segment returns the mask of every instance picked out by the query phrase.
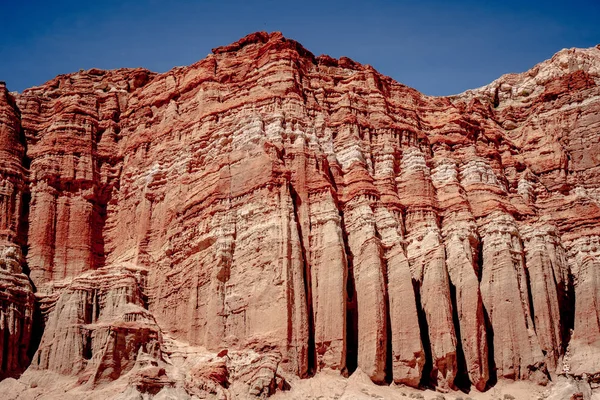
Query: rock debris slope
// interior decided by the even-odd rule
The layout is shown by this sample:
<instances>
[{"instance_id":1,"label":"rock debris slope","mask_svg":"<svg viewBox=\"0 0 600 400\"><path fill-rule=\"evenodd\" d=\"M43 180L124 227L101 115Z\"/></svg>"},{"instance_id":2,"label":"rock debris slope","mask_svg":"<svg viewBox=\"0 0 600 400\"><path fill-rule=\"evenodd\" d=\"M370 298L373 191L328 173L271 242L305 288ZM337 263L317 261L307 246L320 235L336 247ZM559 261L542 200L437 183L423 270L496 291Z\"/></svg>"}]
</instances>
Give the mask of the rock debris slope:
<instances>
[{"instance_id":1,"label":"rock debris slope","mask_svg":"<svg viewBox=\"0 0 600 400\"><path fill-rule=\"evenodd\" d=\"M544 385L561 374L600 382L600 48L564 50L525 73L506 75L487 86L450 97L428 97L347 58L319 57L278 33L256 33L214 51L198 63L159 74L140 69L90 70L59 77L17 95L0 86L0 210L0 317L1 375L16 377L28 368L12 388L38 396L56 385L43 377L72 380L68 390L79 394L94 390L107 396L170 393L176 396L261 397L289 387L291 377L309 377L326 368L350 374L358 368L375 383L483 391L501 380L531 380Z\"/></svg>"}]
</instances>

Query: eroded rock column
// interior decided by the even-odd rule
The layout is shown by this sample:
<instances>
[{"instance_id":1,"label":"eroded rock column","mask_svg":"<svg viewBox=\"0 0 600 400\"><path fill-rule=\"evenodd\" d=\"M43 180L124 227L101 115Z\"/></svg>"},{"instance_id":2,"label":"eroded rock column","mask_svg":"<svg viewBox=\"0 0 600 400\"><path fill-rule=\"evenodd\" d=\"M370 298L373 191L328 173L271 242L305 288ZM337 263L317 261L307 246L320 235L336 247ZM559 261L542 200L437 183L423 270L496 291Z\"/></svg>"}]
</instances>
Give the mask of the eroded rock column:
<instances>
[{"instance_id":1,"label":"eroded rock column","mask_svg":"<svg viewBox=\"0 0 600 400\"><path fill-rule=\"evenodd\" d=\"M479 241L476 224L464 192L460 190L458 179L458 172L456 164L451 159L438 159L432 175L432 181L436 188L437 198L443 214L442 232L446 254L446 263L454 293L455 317L458 323L457 327L461 342L465 365L470 382L480 391L484 390L489 379L488 356L488 343L479 283L480 272L478 263L479 257Z\"/></svg>"},{"instance_id":2,"label":"eroded rock column","mask_svg":"<svg viewBox=\"0 0 600 400\"><path fill-rule=\"evenodd\" d=\"M526 379L531 377L542 382L546 381L546 369L542 352L532 323L526 276L523 261L523 249L514 219L509 215L497 211L484 218L480 230L482 238L482 269L481 290L483 302L487 310L494 334L494 359L498 377L513 379Z\"/></svg>"},{"instance_id":3,"label":"eroded rock column","mask_svg":"<svg viewBox=\"0 0 600 400\"><path fill-rule=\"evenodd\" d=\"M0 241L0 379L20 373L26 368L29 362L27 352L30 344L34 303L34 298L31 285L23 272L24 258L20 247L26 244L22 230L24 206L24 196L26 189L24 178L25 170L23 166L24 148L20 138L21 130L18 111L13 98L8 92L3 82L0 82Z\"/></svg>"},{"instance_id":4,"label":"eroded rock column","mask_svg":"<svg viewBox=\"0 0 600 400\"><path fill-rule=\"evenodd\" d=\"M347 262L341 225L342 221L330 190L310 196L310 224L311 228L310 253L314 318L314 336L318 368L328 367L342 370L346 365L346 300Z\"/></svg>"},{"instance_id":5,"label":"eroded rock column","mask_svg":"<svg viewBox=\"0 0 600 400\"><path fill-rule=\"evenodd\" d=\"M405 150L402 158L400 174L398 178L398 193L407 210L405 219L407 250L407 256L413 278L419 285L420 298L428 332L422 332L423 335L428 335L431 349L431 373L430 378L436 385L452 387L457 373L456 352L456 337L452 317L452 307L445 251L435 209L436 204L435 189L431 182L430 171L423 152L417 148L412 147Z\"/></svg>"},{"instance_id":6,"label":"eroded rock column","mask_svg":"<svg viewBox=\"0 0 600 400\"><path fill-rule=\"evenodd\" d=\"M358 367L364 372L375 382L383 382L385 378L387 336L385 295L386 291L383 273L383 255L380 240L377 236L375 224L375 217L370 204L372 200L366 196L361 196L354 199L346 205L344 213L349 249L353 258L353 269L356 293L358 320Z\"/></svg>"}]
</instances>

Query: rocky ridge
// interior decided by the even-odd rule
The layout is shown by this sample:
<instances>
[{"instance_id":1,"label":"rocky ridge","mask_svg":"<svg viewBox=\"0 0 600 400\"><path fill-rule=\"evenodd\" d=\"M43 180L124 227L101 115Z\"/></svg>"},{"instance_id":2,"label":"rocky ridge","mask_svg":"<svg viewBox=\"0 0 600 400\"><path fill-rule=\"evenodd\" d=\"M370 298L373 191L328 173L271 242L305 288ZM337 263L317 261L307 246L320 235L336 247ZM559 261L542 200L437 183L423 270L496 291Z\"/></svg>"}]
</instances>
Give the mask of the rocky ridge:
<instances>
[{"instance_id":1,"label":"rocky ridge","mask_svg":"<svg viewBox=\"0 0 600 400\"><path fill-rule=\"evenodd\" d=\"M102 394L106 397L240 398L269 395L326 369L349 375L359 370L374 383L479 393L507 380L529 380L545 386L564 376L596 386L600 378L600 48L564 50L525 73L506 75L485 87L449 97L428 97L349 59L315 55L279 33L258 32L219 49L195 64L158 74L141 69L91 70L62 76L17 95L0 86L1 215L0 316L1 371L5 384L24 397L53 393L47 376L64 379L73 398Z\"/></svg>"}]
</instances>

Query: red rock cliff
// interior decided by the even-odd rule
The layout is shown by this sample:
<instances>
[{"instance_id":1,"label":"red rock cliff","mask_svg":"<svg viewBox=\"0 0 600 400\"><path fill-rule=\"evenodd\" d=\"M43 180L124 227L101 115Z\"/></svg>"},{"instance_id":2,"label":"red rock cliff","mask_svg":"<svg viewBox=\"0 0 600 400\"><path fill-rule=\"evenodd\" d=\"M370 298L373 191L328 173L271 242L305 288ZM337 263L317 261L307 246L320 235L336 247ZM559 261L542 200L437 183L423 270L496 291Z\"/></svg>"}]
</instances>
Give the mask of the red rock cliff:
<instances>
[{"instance_id":1,"label":"red rock cliff","mask_svg":"<svg viewBox=\"0 0 600 400\"><path fill-rule=\"evenodd\" d=\"M543 384L561 374L600 377L600 48L564 50L524 74L506 75L487 86L452 97L428 97L347 58L316 57L299 44L276 33L255 33L214 52L198 63L159 74L140 69L93 70L62 76L16 96L0 90L0 173L3 183L1 240L5 262L0 283L9 288L2 300L4 335L2 372L19 372L28 363L12 352L35 351L29 371L50 370L91 385L128 377L137 391L148 391L185 381L187 393L205 392L226 395L228 380L241 382L251 395L271 394L288 374L307 377L326 367L350 373L359 368L375 382L484 390L500 379L530 379ZM22 272L23 265L33 285L39 310L39 345L30 339L33 309L32 289ZM189 347L230 351L211 361L193 361Z\"/></svg>"},{"instance_id":2,"label":"red rock cliff","mask_svg":"<svg viewBox=\"0 0 600 400\"><path fill-rule=\"evenodd\" d=\"M27 352L31 341L32 321L34 306L34 300L32 286L24 273L25 260L22 252L26 237L26 227L27 187L25 179L26 169L24 140L20 126L19 113L13 97L8 93L4 82L0 82L0 349L0 378L20 373L27 367L29 361Z\"/></svg>"}]
</instances>

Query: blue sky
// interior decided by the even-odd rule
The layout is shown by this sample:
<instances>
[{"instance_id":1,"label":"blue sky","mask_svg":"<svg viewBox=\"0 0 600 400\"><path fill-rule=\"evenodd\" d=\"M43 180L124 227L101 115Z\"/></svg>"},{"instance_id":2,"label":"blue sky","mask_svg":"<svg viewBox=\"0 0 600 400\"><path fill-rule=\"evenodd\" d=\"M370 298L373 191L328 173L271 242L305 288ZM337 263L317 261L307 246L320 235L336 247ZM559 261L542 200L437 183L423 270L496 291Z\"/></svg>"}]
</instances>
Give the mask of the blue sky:
<instances>
[{"instance_id":1,"label":"blue sky","mask_svg":"<svg viewBox=\"0 0 600 400\"><path fill-rule=\"evenodd\" d=\"M600 0L588 1L389 1L381 0L311 1L251 1L231 0L209 1L146 0L128 1L100 0L57 0L53 1L0 0L0 80L6 81L9 89L18 91L41 84L59 74L90 68L144 67L157 72L164 72L177 65L187 65L205 57L211 48L230 43L254 31L282 31L284 36L297 40L316 55L324 53L334 57L347 56L359 62L372 65L382 73L430 95L449 95L486 84L505 73L524 71L565 47L590 47L600 43Z\"/></svg>"}]
</instances>

